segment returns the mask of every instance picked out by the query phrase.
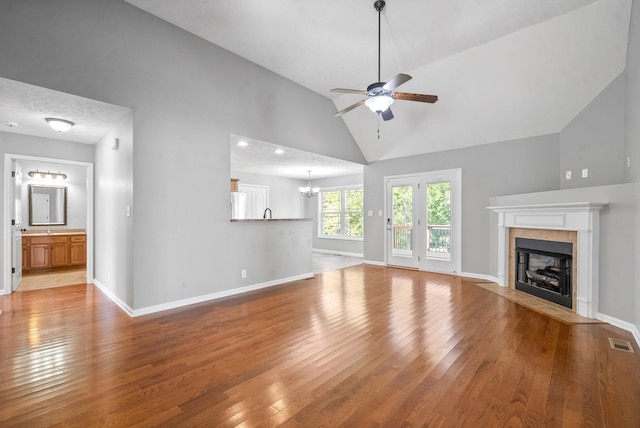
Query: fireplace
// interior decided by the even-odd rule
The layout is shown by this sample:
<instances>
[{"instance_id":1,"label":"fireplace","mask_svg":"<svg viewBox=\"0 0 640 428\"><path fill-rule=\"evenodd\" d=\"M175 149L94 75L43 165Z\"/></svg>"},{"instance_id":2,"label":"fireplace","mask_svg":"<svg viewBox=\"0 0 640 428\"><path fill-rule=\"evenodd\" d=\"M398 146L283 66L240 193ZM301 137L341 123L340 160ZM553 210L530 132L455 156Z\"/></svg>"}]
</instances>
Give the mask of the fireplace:
<instances>
[{"instance_id":1,"label":"fireplace","mask_svg":"<svg viewBox=\"0 0 640 428\"><path fill-rule=\"evenodd\" d=\"M515 263L509 259L515 257L515 251L510 249L510 233L518 228L543 233L547 231L562 231L575 233L576 238L573 242L572 269L571 275L572 283L572 310L579 315L589 318L595 318L598 312L599 278L599 212L607 203L592 202L569 202L544 204L496 206L487 207L498 214L498 253L496 282L503 287L510 287L511 269L515 270ZM525 236L526 238L551 240L565 242L569 240L562 238Z\"/></svg>"},{"instance_id":2,"label":"fireplace","mask_svg":"<svg viewBox=\"0 0 640 428\"><path fill-rule=\"evenodd\" d=\"M533 295L572 309L572 266L573 244L569 242L562 242L522 238L515 238L515 254L513 258L515 265L515 288Z\"/></svg>"}]
</instances>

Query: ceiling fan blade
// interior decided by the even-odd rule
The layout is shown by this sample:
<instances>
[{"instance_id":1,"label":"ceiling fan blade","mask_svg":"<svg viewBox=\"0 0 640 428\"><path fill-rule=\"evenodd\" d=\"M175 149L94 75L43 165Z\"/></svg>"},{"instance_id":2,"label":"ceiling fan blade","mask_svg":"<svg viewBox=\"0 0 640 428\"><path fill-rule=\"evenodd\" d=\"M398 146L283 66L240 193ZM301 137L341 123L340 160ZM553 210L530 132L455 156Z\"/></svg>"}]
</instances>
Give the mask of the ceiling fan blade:
<instances>
[{"instance_id":1,"label":"ceiling fan blade","mask_svg":"<svg viewBox=\"0 0 640 428\"><path fill-rule=\"evenodd\" d=\"M438 96L434 95L418 94L398 92L394 92L392 96L394 99L403 100L423 102L430 103L434 103L438 100Z\"/></svg>"},{"instance_id":2,"label":"ceiling fan blade","mask_svg":"<svg viewBox=\"0 0 640 428\"><path fill-rule=\"evenodd\" d=\"M364 99L360 101L338 112L334 114L334 117L339 117L356 108L365 103L365 101Z\"/></svg>"},{"instance_id":3,"label":"ceiling fan blade","mask_svg":"<svg viewBox=\"0 0 640 428\"><path fill-rule=\"evenodd\" d=\"M383 120L386 121L390 120L394 118L394 116L391 110L391 108L388 108L388 109L382 112L381 113Z\"/></svg>"},{"instance_id":4,"label":"ceiling fan blade","mask_svg":"<svg viewBox=\"0 0 640 428\"><path fill-rule=\"evenodd\" d=\"M335 88L330 91L331 92L338 93L342 93L359 94L366 95L369 93L365 90L348 89L340 88Z\"/></svg>"},{"instance_id":5,"label":"ceiling fan blade","mask_svg":"<svg viewBox=\"0 0 640 428\"><path fill-rule=\"evenodd\" d=\"M392 91L399 86L403 84L412 79L413 78L409 75L401 73L399 73L390 79L382 88L386 91Z\"/></svg>"}]
</instances>

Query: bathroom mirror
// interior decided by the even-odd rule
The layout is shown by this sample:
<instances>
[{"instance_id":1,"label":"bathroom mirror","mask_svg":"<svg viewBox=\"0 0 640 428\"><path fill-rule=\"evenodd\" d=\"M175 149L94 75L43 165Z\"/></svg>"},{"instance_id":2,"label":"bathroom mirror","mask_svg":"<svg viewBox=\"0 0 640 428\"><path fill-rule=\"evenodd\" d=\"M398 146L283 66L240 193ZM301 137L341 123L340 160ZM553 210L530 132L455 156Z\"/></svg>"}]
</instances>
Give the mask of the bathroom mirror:
<instances>
[{"instance_id":1,"label":"bathroom mirror","mask_svg":"<svg viewBox=\"0 0 640 428\"><path fill-rule=\"evenodd\" d=\"M67 188L63 186L29 185L29 225L34 226L67 225Z\"/></svg>"}]
</instances>

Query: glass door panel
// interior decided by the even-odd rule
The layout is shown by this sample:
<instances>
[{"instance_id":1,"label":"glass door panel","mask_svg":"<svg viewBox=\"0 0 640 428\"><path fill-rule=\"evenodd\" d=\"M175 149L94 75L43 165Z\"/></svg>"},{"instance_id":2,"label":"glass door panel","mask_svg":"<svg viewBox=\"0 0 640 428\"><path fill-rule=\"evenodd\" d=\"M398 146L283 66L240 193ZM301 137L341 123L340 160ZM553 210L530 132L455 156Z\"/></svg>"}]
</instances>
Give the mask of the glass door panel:
<instances>
[{"instance_id":1,"label":"glass door panel","mask_svg":"<svg viewBox=\"0 0 640 428\"><path fill-rule=\"evenodd\" d=\"M430 183L426 185L426 208L427 216L426 239L426 257L431 258L444 259L451 260L451 182Z\"/></svg>"},{"instance_id":2,"label":"glass door panel","mask_svg":"<svg viewBox=\"0 0 640 428\"><path fill-rule=\"evenodd\" d=\"M418 185L417 177L409 177L388 180L387 192L389 200L388 204L387 231L387 260L389 264L407 267L418 267L419 244L415 238L421 236L416 234L417 214L414 209L420 206L415 203Z\"/></svg>"}]
</instances>

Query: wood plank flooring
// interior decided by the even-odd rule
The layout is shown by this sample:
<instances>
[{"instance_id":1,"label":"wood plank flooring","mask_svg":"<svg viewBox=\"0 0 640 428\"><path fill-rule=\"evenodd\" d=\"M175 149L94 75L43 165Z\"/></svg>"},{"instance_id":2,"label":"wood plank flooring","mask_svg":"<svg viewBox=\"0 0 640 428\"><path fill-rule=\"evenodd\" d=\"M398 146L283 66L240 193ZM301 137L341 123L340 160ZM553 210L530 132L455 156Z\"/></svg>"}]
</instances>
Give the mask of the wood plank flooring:
<instances>
[{"instance_id":1,"label":"wood plank flooring","mask_svg":"<svg viewBox=\"0 0 640 428\"><path fill-rule=\"evenodd\" d=\"M517 304L459 277L366 265L359 265L245 295L131 319L92 285L76 285L0 296L0 426L161 426L422 427L455 426L638 427L640 422L640 354L610 349L608 336L633 341L631 334L607 324L566 324Z\"/></svg>"}]
</instances>

